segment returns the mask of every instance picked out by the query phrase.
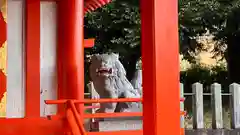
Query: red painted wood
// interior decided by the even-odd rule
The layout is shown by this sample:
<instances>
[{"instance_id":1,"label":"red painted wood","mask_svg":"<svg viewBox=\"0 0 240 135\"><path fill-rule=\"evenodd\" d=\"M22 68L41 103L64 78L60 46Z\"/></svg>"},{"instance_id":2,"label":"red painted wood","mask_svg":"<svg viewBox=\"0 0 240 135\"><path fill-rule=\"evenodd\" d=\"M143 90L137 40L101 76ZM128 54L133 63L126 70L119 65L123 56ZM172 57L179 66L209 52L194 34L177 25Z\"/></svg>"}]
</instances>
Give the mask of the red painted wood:
<instances>
[{"instance_id":1,"label":"red painted wood","mask_svg":"<svg viewBox=\"0 0 240 135\"><path fill-rule=\"evenodd\" d=\"M144 112L143 110L144 120L144 134L159 135L176 135L180 133L179 112L180 112L179 101L179 75L178 42L177 7L177 1L175 0L161 1L155 0L141 1L142 23L142 27L143 77L143 88L144 86L143 96ZM65 98L69 98L83 100L84 95L83 60L83 0L71 0L64 1L62 0L57 2L58 4L58 39L58 43L60 48L62 49L58 50L62 57L59 61L61 75L59 78L62 84L58 87L63 91L59 94ZM39 117L40 109L39 103L40 99L39 93L40 85L40 59L39 55L40 41L40 0L26 0L26 75L27 102L26 105L27 108L26 117ZM25 123L30 126L24 128L19 125L17 127L20 131L24 129L26 134L27 128L31 131L36 131L30 124L34 125L34 121ZM122 132L111 132L111 134L129 134L130 131ZM108 134L106 133L95 133L98 134ZM1 122L5 124L8 122ZM46 131L46 129L41 130Z\"/></svg>"},{"instance_id":2,"label":"red painted wood","mask_svg":"<svg viewBox=\"0 0 240 135\"><path fill-rule=\"evenodd\" d=\"M57 2L58 24L58 57L59 55L58 66L58 75L59 83L58 87L59 93L59 98L84 100L84 45L83 24L84 14L83 10L84 4L83 0L62 0ZM79 105L83 111L84 107L83 105Z\"/></svg>"},{"instance_id":3,"label":"red painted wood","mask_svg":"<svg viewBox=\"0 0 240 135\"><path fill-rule=\"evenodd\" d=\"M6 21L5 23L1 10L0 13L0 48L6 40L7 39L6 28Z\"/></svg>"},{"instance_id":4,"label":"red painted wood","mask_svg":"<svg viewBox=\"0 0 240 135\"><path fill-rule=\"evenodd\" d=\"M141 0L141 8L142 30L142 54L143 82L143 117L143 134L148 135L180 135L180 129L179 116L180 112L179 99L180 101L179 92L179 76L178 39L178 19L177 0Z\"/></svg>"},{"instance_id":5,"label":"red painted wood","mask_svg":"<svg viewBox=\"0 0 240 135\"><path fill-rule=\"evenodd\" d=\"M99 8L111 2L113 0L84 0L84 12L85 14L89 12L91 12L97 9L98 8ZM61 0L40 0L43 1L63 1Z\"/></svg>"},{"instance_id":6,"label":"red painted wood","mask_svg":"<svg viewBox=\"0 0 240 135\"><path fill-rule=\"evenodd\" d=\"M116 99L118 98L110 99L104 98L106 99L92 99L76 100L71 100L72 101L76 104L82 104L97 103L112 103L116 102L114 103L119 102L142 102L142 99L140 98L122 98ZM61 100L45 100L45 103L48 104L64 104L68 102L70 100L65 99Z\"/></svg>"},{"instance_id":7,"label":"red painted wood","mask_svg":"<svg viewBox=\"0 0 240 135\"><path fill-rule=\"evenodd\" d=\"M57 83L58 91L58 99L64 99L67 94L67 90L65 90L65 86L64 75L65 77L64 69L65 71L64 66L65 57L64 54L65 54L64 47L66 42L62 43L64 36L65 35L60 32L64 32L64 28L60 28L63 27L64 27L64 20L62 14L64 14L63 4L59 4L57 1L57 72L58 76L57 80L58 84ZM58 105L58 113L64 113L64 105ZM65 18L66 20L66 17Z\"/></svg>"},{"instance_id":8,"label":"red painted wood","mask_svg":"<svg viewBox=\"0 0 240 135\"><path fill-rule=\"evenodd\" d=\"M5 42L7 38L6 29L6 21L5 23L1 10L0 12L0 48L2 47L4 42ZM6 76L0 69L0 102L2 98L4 93L6 92ZM1 61L0 63L1 65Z\"/></svg>"},{"instance_id":9,"label":"red painted wood","mask_svg":"<svg viewBox=\"0 0 240 135\"><path fill-rule=\"evenodd\" d=\"M4 94L6 91L6 77L4 73L0 70L0 102L2 98L3 98Z\"/></svg>"},{"instance_id":10,"label":"red painted wood","mask_svg":"<svg viewBox=\"0 0 240 135\"><path fill-rule=\"evenodd\" d=\"M69 126L72 132L72 135L82 135L78 125L76 122L76 120L74 116L73 111L71 109L67 109L66 112L66 117L69 124Z\"/></svg>"},{"instance_id":11,"label":"red painted wood","mask_svg":"<svg viewBox=\"0 0 240 135\"><path fill-rule=\"evenodd\" d=\"M84 47L87 48L92 48L93 47L95 43L95 39L84 39Z\"/></svg>"},{"instance_id":12,"label":"red painted wood","mask_svg":"<svg viewBox=\"0 0 240 135\"><path fill-rule=\"evenodd\" d=\"M26 52L26 73L25 71L26 77L26 117L39 117L40 115L40 0L26 0L26 6L25 4L26 14L26 20L25 18L26 26L26 48L25 46Z\"/></svg>"},{"instance_id":13,"label":"red painted wood","mask_svg":"<svg viewBox=\"0 0 240 135\"><path fill-rule=\"evenodd\" d=\"M84 114L83 117L86 118L112 118L127 117L139 117L143 116L142 113L143 112L123 112L119 113L102 113L88 114Z\"/></svg>"},{"instance_id":14,"label":"red painted wood","mask_svg":"<svg viewBox=\"0 0 240 135\"><path fill-rule=\"evenodd\" d=\"M37 135L56 134L62 134L63 126L63 121L59 119L60 120L48 120L45 118L15 118L11 119L0 119L0 134L3 135L20 135L18 134L25 135L31 135L29 134Z\"/></svg>"}]
</instances>

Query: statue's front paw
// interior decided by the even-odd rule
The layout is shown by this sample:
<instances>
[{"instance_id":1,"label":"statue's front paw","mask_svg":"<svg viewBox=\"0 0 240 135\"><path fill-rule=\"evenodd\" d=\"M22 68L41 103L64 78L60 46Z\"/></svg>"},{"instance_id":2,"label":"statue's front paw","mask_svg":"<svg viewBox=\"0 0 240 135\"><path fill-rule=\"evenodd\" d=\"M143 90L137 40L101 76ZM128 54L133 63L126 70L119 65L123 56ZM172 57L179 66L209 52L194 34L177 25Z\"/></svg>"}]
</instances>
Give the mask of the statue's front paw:
<instances>
[{"instance_id":1,"label":"statue's front paw","mask_svg":"<svg viewBox=\"0 0 240 135\"><path fill-rule=\"evenodd\" d=\"M120 112L131 112L131 110L129 109L121 109Z\"/></svg>"}]
</instances>

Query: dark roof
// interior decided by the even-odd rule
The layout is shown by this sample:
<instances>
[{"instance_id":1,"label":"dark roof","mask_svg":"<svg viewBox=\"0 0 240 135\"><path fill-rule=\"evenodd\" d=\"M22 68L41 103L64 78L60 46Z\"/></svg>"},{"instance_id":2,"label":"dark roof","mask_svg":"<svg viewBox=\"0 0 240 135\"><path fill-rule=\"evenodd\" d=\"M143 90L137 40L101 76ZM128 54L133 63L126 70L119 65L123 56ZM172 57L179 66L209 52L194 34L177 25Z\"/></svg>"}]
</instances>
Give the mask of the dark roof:
<instances>
[{"instance_id":1,"label":"dark roof","mask_svg":"<svg viewBox=\"0 0 240 135\"><path fill-rule=\"evenodd\" d=\"M101 7L109 3L110 2L112 1L110 0L85 0L84 7L84 12L86 13L96 10L96 9Z\"/></svg>"}]
</instances>

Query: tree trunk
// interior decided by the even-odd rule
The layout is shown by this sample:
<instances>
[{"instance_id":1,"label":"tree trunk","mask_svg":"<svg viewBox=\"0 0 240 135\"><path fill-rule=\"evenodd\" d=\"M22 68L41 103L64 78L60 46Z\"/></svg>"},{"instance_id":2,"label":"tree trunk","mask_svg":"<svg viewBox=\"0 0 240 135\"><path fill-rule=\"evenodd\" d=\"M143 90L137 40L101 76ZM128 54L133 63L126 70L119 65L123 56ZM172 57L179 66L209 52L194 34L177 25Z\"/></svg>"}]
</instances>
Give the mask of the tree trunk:
<instances>
[{"instance_id":1,"label":"tree trunk","mask_svg":"<svg viewBox=\"0 0 240 135\"><path fill-rule=\"evenodd\" d=\"M240 30L239 32L240 24L240 20L239 16L240 14L240 10L233 10L227 21L226 29L228 33L227 34L227 46L228 44L227 53L227 58L228 69L229 79L229 83L240 83Z\"/></svg>"},{"instance_id":2,"label":"tree trunk","mask_svg":"<svg viewBox=\"0 0 240 135\"><path fill-rule=\"evenodd\" d=\"M229 83L240 83L240 36L233 36L235 37L228 38L228 41L227 56L228 71L229 75Z\"/></svg>"}]
</instances>

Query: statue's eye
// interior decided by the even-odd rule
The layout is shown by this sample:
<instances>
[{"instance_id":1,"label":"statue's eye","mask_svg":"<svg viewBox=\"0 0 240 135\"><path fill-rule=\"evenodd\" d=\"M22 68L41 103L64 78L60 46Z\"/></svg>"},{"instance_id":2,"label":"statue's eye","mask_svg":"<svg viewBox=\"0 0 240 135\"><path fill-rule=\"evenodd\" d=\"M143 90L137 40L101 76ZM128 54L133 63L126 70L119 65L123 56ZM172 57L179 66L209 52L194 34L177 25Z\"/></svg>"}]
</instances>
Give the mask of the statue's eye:
<instances>
[{"instance_id":1,"label":"statue's eye","mask_svg":"<svg viewBox=\"0 0 240 135\"><path fill-rule=\"evenodd\" d=\"M106 64L110 63L109 62L109 60L107 59L103 59L102 62Z\"/></svg>"}]
</instances>

